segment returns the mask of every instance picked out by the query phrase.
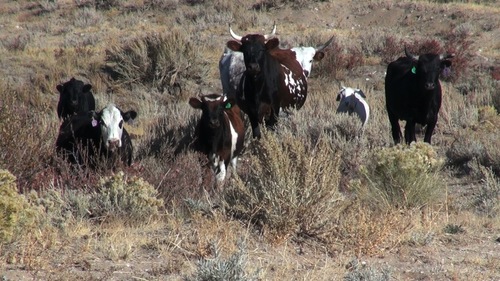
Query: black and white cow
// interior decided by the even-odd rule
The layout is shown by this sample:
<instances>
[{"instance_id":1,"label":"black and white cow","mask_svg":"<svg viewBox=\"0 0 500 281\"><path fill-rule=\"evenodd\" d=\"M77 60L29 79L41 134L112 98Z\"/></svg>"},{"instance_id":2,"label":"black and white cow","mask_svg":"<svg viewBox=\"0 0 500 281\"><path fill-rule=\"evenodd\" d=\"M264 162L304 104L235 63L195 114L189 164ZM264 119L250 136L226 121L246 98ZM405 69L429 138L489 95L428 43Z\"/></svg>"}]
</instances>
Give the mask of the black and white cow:
<instances>
[{"instance_id":1,"label":"black and white cow","mask_svg":"<svg viewBox=\"0 0 500 281\"><path fill-rule=\"evenodd\" d=\"M229 164L233 167L233 171L236 171L237 158L243 149L245 130L239 107L234 100L229 99L225 96L216 94L205 95L199 98L192 97L188 102L193 108L202 110L202 114L197 126L196 133L196 149L207 155L210 161L212 167L216 174L216 178L219 182L223 181L226 175L226 170Z\"/></svg>"},{"instance_id":2,"label":"black and white cow","mask_svg":"<svg viewBox=\"0 0 500 281\"><path fill-rule=\"evenodd\" d=\"M61 120L61 118L65 118L74 114L95 110L95 100L93 95L91 91L92 86L74 78L71 78L70 80L62 84L57 85L56 87L60 94L57 109L58 116Z\"/></svg>"},{"instance_id":3,"label":"black and white cow","mask_svg":"<svg viewBox=\"0 0 500 281\"><path fill-rule=\"evenodd\" d=\"M124 122L135 119L137 115L136 111L121 112L114 104L110 104L99 112L90 111L70 116L64 120L60 127L59 133L56 143L56 150L72 163L88 166L95 168L99 166L103 162L112 167L117 164L116 161L120 160L130 167L132 160L133 147L130 136L124 127Z\"/></svg>"},{"instance_id":4,"label":"black and white cow","mask_svg":"<svg viewBox=\"0 0 500 281\"><path fill-rule=\"evenodd\" d=\"M426 126L424 141L430 144L433 132L437 122L442 99L442 92L439 80L439 76L442 71L449 68L452 64L450 60L455 55L441 54L434 54L430 53L417 56L410 54L405 47L406 57L401 57L389 64L387 69L387 73L385 79L385 87L386 107L389 119L392 129L392 135L393 139L396 144L400 143L402 138L399 122L399 120L405 120L406 122L404 133L404 137L407 144L416 141L415 128L416 123Z\"/></svg>"},{"instance_id":5,"label":"black and white cow","mask_svg":"<svg viewBox=\"0 0 500 281\"><path fill-rule=\"evenodd\" d=\"M337 109L337 113L346 113L351 114L355 113L360 119L363 127L364 127L368 120L370 115L370 109L368 104L365 99L366 97L364 93L360 89L356 89L349 87L342 87L341 91L338 94L336 100L340 102Z\"/></svg>"}]
</instances>

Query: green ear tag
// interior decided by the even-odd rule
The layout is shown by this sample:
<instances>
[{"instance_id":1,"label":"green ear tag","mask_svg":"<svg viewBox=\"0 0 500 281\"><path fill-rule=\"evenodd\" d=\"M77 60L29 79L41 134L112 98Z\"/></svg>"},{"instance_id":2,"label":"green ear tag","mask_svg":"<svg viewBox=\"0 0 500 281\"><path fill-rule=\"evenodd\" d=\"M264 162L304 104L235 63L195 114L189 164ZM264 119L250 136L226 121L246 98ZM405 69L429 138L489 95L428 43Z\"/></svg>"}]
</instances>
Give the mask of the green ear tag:
<instances>
[{"instance_id":1,"label":"green ear tag","mask_svg":"<svg viewBox=\"0 0 500 281\"><path fill-rule=\"evenodd\" d=\"M232 107L231 103L228 102L225 106L225 109L230 109Z\"/></svg>"},{"instance_id":2,"label":"green ear tag","mask_svg":"<svg viewBox=\"0 0 500 281\"><path fill-rule=\"evenodd\" d=\"M416 68L414 65L411 70L412 73L415 74L416 74Z\"/></svg>"}]
</instances>

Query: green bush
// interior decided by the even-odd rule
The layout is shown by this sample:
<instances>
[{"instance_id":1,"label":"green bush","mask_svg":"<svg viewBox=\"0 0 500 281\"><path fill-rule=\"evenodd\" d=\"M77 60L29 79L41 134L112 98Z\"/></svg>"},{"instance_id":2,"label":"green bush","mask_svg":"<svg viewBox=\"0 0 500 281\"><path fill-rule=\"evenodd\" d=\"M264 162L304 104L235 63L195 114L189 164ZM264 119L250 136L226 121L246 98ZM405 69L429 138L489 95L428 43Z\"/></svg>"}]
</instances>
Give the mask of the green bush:
<instances>
[{"instance_id":1,"label":"green bush","mask_svg":"<svg viewBox=\"0 0 500 281\"><path fill-rule=\"evenodd\" d=\"M122 171L112 176L101 179L99 190L94 195L90 202L89 211L92 216L96 216L102 218L108 217L117 218L122 218L129 222L145 222L149 219L159 214L159 212L163 205L163 200L156 197L159 194L155 188L141 178L135 177L128 178Z\"/></svg>"},{"instance_id":2,"label":"green bush","mask_svg":"<svg viewBox=\"0 0 500 281\"><path fill-rule=\"evenodd\" d=\"M315 145L309 145L289 132L284 132L280 136L270 132L264 132L263 136L255 151L250 158L250 171L235 180L235 184L226 190L224 198L229 211L236 217L254 222L258 226L263 227L276 237L300 236L305 237L321 237L334 229L336 215L343 197L338 189L340 180L339 163L341 158L331 147L328 141L323 137L319 139Z\"/></svg>"},{"instance_id":3,"label":"green bush","mask_svg":"<svg viewBox=\"0 0 500 281\"><path fill-rule=\"evenodd\" d=\"M7 243L11 241L16 237L25 232L33 226L36 220L37 210L31 207L27 199L22 195L18 193L16 182L16 177L6 170L0 170L0 243Z\"/></svg>"},{"instance_id":4,"label":"green bush","mask_svg":"<svg viewBox=\"0 0 500 281\"><path fill-rule=\"evenodd\" d=\"M438 174L443 165L443 160L438 157L436 152L431 145L421 142L413 143L409 146L403 145L380 149L375 151L369 156L368 161L361 169L362 181L354 186L360 199L375 207L384 209L393 207L398 208L409 208L420 207L438 202L444 192L444 187L443 180L439 179Z\"/></svg>"}]
</instances>

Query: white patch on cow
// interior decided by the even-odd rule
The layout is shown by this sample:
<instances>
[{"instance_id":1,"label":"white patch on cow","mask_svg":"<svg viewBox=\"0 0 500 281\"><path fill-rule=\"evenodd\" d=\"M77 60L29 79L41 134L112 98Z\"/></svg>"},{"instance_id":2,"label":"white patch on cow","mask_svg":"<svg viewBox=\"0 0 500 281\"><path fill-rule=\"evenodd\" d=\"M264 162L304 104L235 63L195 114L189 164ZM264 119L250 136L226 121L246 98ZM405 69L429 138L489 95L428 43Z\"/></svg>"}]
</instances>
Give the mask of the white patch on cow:
<instances>
[{"instance_id":1,"label":"white patch on cow","mask_svg":"<svg viewBox=\"0 0 500 281\"><path fill-rule=\"evenodd\" d=\"M286 66L282 65L284 72L285 80L285 84L288 88L291 94L294 95L294 99L299 100L303 99L304 97L303 93L302 92L303 83L302 79L298 79L298 80L294 79L292 71L289 70Z\"/></svg>"},{"instance_id":2,"label":"white patch on cow","mask_svg":"<svg viewBox=\"0 0 500 281\"><path fill-rule=\"evenodd\" d=\"M338 113L347 113L351 114L355 113L361 119L363 126L367 123L370 113L369 105L368 104L363 97L359 94L360 90L359 89L355 89L348 87L343 87L343 89L339 92L340 100L337 110Z\"/></svg>"},{"instance_id":3,"label":"white patch on cow","mask_svg":"<svg viewBox=\"0 0 500 281\"><path fill-rule=\"evenodd\" d=\"M312 68L313 59L316 53L316 51L314 47L293 47L295 48L290 49L296 53L296 59L301 65L305 74L306 78L310 75Z\"/></svg>"},{"instance_id":4,"label":"white patch on cow","mask_svg":"<svg viewBox=\"0 0 500 281\"><path fill-rule=\"evenodd\" d=\"M235 154L238 136L238 134L234 128L232 123L229 121L230 128L231 138L231 165L232 165L234 170L236 170L237 158L234 154ZM229 119L226 113L226 116L228 120L230 120Z\"/></svg>"},{"instance_id":5,"label":"white patch on cow","mask_svg":"<svg viewBox=\"0 0 500 281\"><path fill-rule=\"evenodd\" d=\"M122 145L121 139L123 131L123 118L119 109L114 106L113 104L109 104L107 107L102 110L101 119L101 127L100 125L101 130L102 140L107 148L109 149L111 143L117 143L116 147L121 147Z\"/></svg>"}]
</instances>

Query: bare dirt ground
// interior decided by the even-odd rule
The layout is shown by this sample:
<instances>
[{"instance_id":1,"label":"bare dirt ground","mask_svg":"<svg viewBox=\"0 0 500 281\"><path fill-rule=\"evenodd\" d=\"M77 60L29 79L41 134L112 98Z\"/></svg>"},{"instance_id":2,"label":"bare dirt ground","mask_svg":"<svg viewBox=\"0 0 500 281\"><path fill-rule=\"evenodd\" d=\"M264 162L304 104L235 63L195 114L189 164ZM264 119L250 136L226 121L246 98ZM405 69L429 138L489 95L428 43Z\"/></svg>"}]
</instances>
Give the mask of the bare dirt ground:
<instances>
[{"instance_id":1,"label":"bare dirt ground","mask_svg":"<svg viewBox=\"0 0 500 281\"><path fill-rule=\"evenodd\" d=\"M98 234L84 225L74 231L71 241L58 241L56 245L46 245L38 249L31 245L22 245L25 249L24 261L15 261L16 257L11 258L9 263L0 265L0 276L5 280L181 280L196 271L197 260L213 255L210 245L214 241L223 241L226 252L234 252L240 239L245 240L246 272L257 272L258 280L343 280L352 269L354 259L364 268L374 271L386 269L391 272L389 279L374 277L347 280L500 280L500 218L483 219L468 211L463 212L457 208L448 212L450 217L435 219L432 213L422 220L422 229L413 233L413 237L400 237L401 243L377 246L376 254L358 255L352 252L333 251L325 249L313 242L301 243L284 240L270 243L248 226L223 218L217 218L210 225L210 229L203 229L203 218L173 229L151 226L146 229L125 229L114 237L108 248L99 252L93 252L99 239L106 236L106 229ZM326 36L331 33L341 42L349 40L350 36L365 33L385 32L406 33L410 42L412 36L438 36L448 31L451 26L462 26L470 32L475 56L470 60L491 69L491 76L498 75L500 59L500 11L498 6L484 6L476 4L433 4L418 1L399 5L390 1L373 1L368 4L354 4L349 1L312 2L299 9L284 7L270 11L267 15L278 23L278 36L295 34L291 41L296 42L300 35L291 30L319 29ZM23 83L36 74L31 73L30 62L21 61L13 56L1 59L2 65L1 75L9 77L13 83ZM348 78L351 83L370 83L377 90L382 90L385 67L383 63L377 62L361 68L358 76ZM476 191L468 178L454 178L454 171L447 171L445 177L454 184L449 184L450 201L466 198ZM8 33L17 32L19 26L24 29L36 28L37 23L22 20L27 11L20 8L15 17L9 16L10 21L0 20L0 38L9 38ZM227 38L225 26L214 32L216 40L221 42L221 51ZM1 16L6 18L16 4L11 2L8 7L4 5ZM457 226L459 231L451 234L440 227L448 224ZM211 75L207 84L218 85L218 76ZM218 53L214 54L213 73L217 73ZM295 21L300 19L300 23L290 28L281 23ZM46 33L46 40L52 40L56 30ZM50 95L51 104L55 104L56 95ZM138 237L146 241L137 246ZM44 237L38 237L39 243L43 245ZM102 30L112 29L104 25ZM105 248L107 244L103 243L99 247ZM315 81L314 74L310 83Z\"/></svg>"}]
</instances>

